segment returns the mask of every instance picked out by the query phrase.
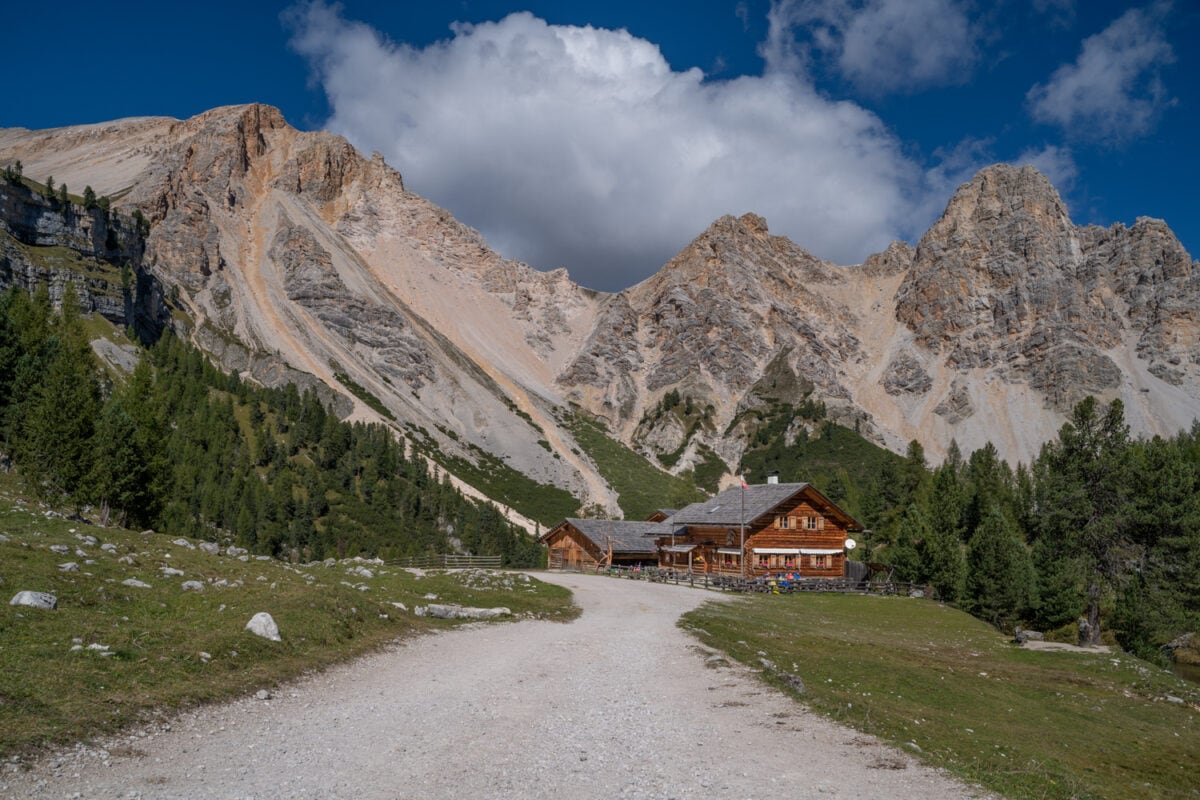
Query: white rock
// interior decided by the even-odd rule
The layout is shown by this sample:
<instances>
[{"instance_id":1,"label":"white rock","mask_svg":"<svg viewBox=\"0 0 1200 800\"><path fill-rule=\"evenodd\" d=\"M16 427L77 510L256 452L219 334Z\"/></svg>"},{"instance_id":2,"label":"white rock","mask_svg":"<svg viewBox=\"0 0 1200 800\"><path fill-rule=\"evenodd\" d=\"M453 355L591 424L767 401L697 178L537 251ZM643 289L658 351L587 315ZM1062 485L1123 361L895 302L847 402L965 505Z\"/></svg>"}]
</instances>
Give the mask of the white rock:
<instances>
[{"instance_id":1,"label":"white rock","mask_svg":"<svg viewBox=\"0 0 1200 800\"><path fill-rule=\"evenodd\" d=\"M505 607L485 608L466 607L455 605L446 605L432 604L427 607L428 616L446 619L492 619L512 614L511 610Z\"/></svg>"},{"instance_id":2,"label":"white rock","mask_svg":"<svg viewBox=\"0 0 1200 800\"><path fill-rule=\"evenodd\" d=\"M203 582L193 580L191 581L186 581L181 584L182 591L201 591L205 588Z\"/></svg>"},{"instance_id":3,"label":"white rock","mask_svg":"<svg viewBox=\"0 0 1200 800\"><path fill-rule=\"evenodd\" d=\"M79 572L79 565L75 562L66 562L58 565L59 570L63 572Z\"/></svg>"},{"instance_id":4,"label":"white rock","mask_svg":"<svg viewBox=\"0 0 1200 800\"><path fill-rule=\"evenodd\" d=\"M219 546L215 543L206 541L199 544L199 549L207 553L215 555L219 554L220 550Z\"/></svg>"},{"instance_id":5,"label":"white rock","mask_svg":"<svg viewBox=\"0 0 1200 800\"><path fill-rule=\"evenodd\" d=\"M13 606L27 606L47 610L55 610L57 607L57 598L52 594L42 592L26 591L21 591L16 594L9 603Z\"/></svg>"},{"instance_id":6,"label":"white rock","mask_svg":"<svg viewBox=\"0 0 1200 800\"><path fill-rule=\"evenodd\" d=\"M348 570L347 573L369 579L374 577L374 573L365 567L361 566L358 566Z\"/></svg>"},{"instance_id":7,"label":"white rock","mask_svg":"<svg viewBox=\"0 0 1200 800\"><path fill-rule=\"evenodd\" d=\"M111 553L116 553L117 549L116 545L109 543L104 544L99 547L103 551Z\"/></svg>"},{"instance_id":8,"label":"white rock","mask_svg":"<svg viewBox=\"0 0 1200 800\"><path fill-rule=\"evenodd\" d=\"M185 574L183 570L178 569L170 567L160 567L161 571L164 576L169 577L177 576L181 576Z\"/></svg>"},{"instance_id":9,"label":"white rock","mask_svg":"<svg viewBox=\"0 0 1200 800\"><path fill-rule=\"evenodd\" d=\"M408 607L404 603L392 601L391 605L403 611L408 611Z\"/></svg>"},{"instance_id":10,"label":"white rock","mask_svg":"<svg viewBox=\"0 0 1200 800\"><path fill-rule=\"evenodd\" d=\"M274 641L281 641L281 637L277 625L271 615L266 612L257 612L246 625L246 629L259 636Z\"/></svg>"},{"instance_id":11,"label":"white rock","mask_svg":"<svg viewBox=\"0 0 1200 800\"><path fill-rule=\"evenodd\" d=\"M232 557L236 557L246 555L248 551L242 548L231 546L226 549L226 554Z\"/></svg>"},{"instance_id":12,"label":"white rock","mask_svg":"<svg viewBox=\"0 0 1200 800\"><path fill-rule=\"evenodd\" d=\"M48 548L52 551L57 553L66 554L70 552L70 548L65 545L52 545Z\"/></svg>"},{"instance_id":13,"label":"white rock","mask_svg":"<svg viewBox=\"0 0 1200 800\"><path fill-rule=\"evenodd\" d=\"M152 588L150 585L135 578L130 578L122 581L122 585L123 585L135 588Z\"/></svg>"},{"instance_id":14,"label":"white rock","mask_svg":"<svg viewBox=\"0 0 1200 800\"><path fill-rule=\"evenodd\" d=\"M1 534L0 535L0 543L4 543L10 541L10 539L7 535Z\"/></svg>"},{"instance_id":15,"label":"white rock","mask_svg":"<svg viewBox=\"0 0 1200 800\"><path fill-rule=\"evenodd\" d=\"M257 691L255 697L259 700L264 701L272 699L272 693L269 691L264 689Z\"/></svg>"},{"instance_id":16,"label":"white rock","mask_svg":"<svg viewBox=\"0 0 1200 800\"><path fill-rule=\"evenodd\" d=\"M191 542L184 538L180 537L172 541L172 543L178 546L184 547L188 549L196 549L195 546Z\"/></svg>"}]
</instances>

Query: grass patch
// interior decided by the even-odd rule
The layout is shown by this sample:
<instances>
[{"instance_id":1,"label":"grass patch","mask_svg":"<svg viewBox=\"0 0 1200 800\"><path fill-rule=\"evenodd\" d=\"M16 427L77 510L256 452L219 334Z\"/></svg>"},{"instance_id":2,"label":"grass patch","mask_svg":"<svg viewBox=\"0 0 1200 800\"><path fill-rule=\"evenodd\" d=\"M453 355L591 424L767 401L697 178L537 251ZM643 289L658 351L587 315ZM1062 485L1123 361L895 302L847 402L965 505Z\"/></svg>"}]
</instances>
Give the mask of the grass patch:
<instances>
[{"instance_id":1,"label":"grass patch","mask_svg":"<svg viewBox=\"0 0 1200 800\"><path fill-rule=\"evenodd\" d=\"M337 371L334 376L343 386L373 410L392 421L396 420L394 413L384 405L382 401L367 389L356 382L347 374Z\"/></svg>"},{"instance_id":2,"label":"grass patch","mask_svg":"<svg viewBox=\"0 0 1200 800\"><path fill-rule=\"evenodd\" d=\"M600 422L576 413L565 419L565 425L596 465L602 476L618 494L618 502L626 519L636 520L643 519L655 510L664 507L680 508L705 497L695 484L685 478L673 476L657 468L642 456L609 436Z\"/></svg>"},{"instance_id":3,"label":"grass patch","mask_svg":"<svg viewBox=\"0 0 1200 800\"><path fill-rule=\"evenodd\" d=\"M800 676L806 688L799 698L827 716L905 748L919 747L919 758L1012 798L1194 798L1198 781L1195 767L1200 757L1200 689L1125 653L1085 654L1025 650L1010 644L990 626L961 612L923 600L827 594L744 598L732 603L712 603L686 615L680 623L706 642L744 663L761 668L762 652L777 668L763 672L767 680L790 692L785 672Z\"/></svg>"},{"instance_id":4,"label":"grass patch","mask_svg":"<svg viewBox=\"0 0 1200 800\"><path fill-rule=\"evenodd\" d=\"M547 529L556 525L566 517L571 516L579 509L579 500L566 490L549 484L540 483L511 467L499 458L470 443L465 444L477 460L473 462L466 458L448 455L440 450L428 434L413 426L408 426L413 442L420 453L443 467L493 500L512 508L524 516L538 522Z\"/></svg>"},{"instance_id":5,"label":"grass patch","mask_svg":"<svg viewBox=\"0 0 1200 800\"><path fill-rule=\"evenodd\" d=\"M163 535L105 528L45 516L4 497L0 507L0 580L6 603L0 609L0 758L88 738L200 703L225 699L363 654L401 637L462 623L414 616L410 609L433 602L509 607L517 616L567 620L578 613L565 589L500 573L490 580L477 573L431 573L423 577L395 568L364 564L374 577L350 573L354 563L290 565L275 561L217 555L179 545ZM269 611L278 624L284 641L272 643L244 631L245 623L258 611ZM21 589L50 592L58 598L58 609L50 612L6 604ZM204 582L203 591L181 591L182 581ZM126 578L138 578L151 588L126 587ZM61 572L58 564L77 562L78 572ZM183 575L166 575L164 567L183 571ZM50 546L68 547L68 553L53 552Z\"/></svg>"}]
</instances>

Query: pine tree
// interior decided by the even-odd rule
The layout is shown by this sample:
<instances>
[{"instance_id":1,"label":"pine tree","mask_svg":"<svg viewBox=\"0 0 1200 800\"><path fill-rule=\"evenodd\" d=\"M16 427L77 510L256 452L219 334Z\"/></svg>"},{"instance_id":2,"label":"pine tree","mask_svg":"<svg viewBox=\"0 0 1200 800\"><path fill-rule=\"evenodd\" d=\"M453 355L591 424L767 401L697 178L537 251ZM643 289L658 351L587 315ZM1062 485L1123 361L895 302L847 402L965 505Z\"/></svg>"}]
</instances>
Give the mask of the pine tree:
<instances>
[{"instance_id":1,"label":"pine tree","mask_svg":"<svg viewBox=\"0 0 1200 800\"><path fill-rule=\"evenodd\" d=\"M68 283L63 295L61 314L54 328L56 347L43 379L29 404L28 413L23 422L23 439L20 451L24 461L23 465L35 491L47 496L73 493L82 487L91 467L93 451L91 439L100 403L95 361L80 322L77 298L73 284Z\"/></svg>"},{"instance_id":2,"label":"pine tree","mask_svg":"<svg viewBox=\"0 0 1200 800\"><path fill-rule=\"evenodd\" d=\"M1039 458L1038 506L1043 535L1058 537L1082 556L1087 600L1086 626L1081 626L1081 644L1097 645L1100 641L1100 605L1105 592L1115 589L1124 568L1123 558L1130 541L1130 455L1128 426L1124 423L1123 403L1116 399L1103 412L1095 399L1088 396L1075 407L1071 420L1061 428L1058 439L1045 445Z\"/></svg>"},{"instance_id":3,"label":"pine tree","mask_svg":"<svg viewBox=\"0 0 1200 800\"><path fill-rule=\"evenodd\" d=\"M1000 627L1006 626L1017 620L1030 604L1033 588L1033 572L1030 557L1012 522L996 503L991 503L985 509L980 523L969 544L967 559L967 603L972 613Z\"/></svg>"},{"instance_id":4,"label":"pine tree","mask_svg":"<svg viewBox=\"0 0 1200 800\"><path fill-rule=\"evenodd\" d=\"M84 190L83 197L84 207L87 210L95 209L97 205L95 192L91 186L87 185Z\"/></svg>"}]
</instances>

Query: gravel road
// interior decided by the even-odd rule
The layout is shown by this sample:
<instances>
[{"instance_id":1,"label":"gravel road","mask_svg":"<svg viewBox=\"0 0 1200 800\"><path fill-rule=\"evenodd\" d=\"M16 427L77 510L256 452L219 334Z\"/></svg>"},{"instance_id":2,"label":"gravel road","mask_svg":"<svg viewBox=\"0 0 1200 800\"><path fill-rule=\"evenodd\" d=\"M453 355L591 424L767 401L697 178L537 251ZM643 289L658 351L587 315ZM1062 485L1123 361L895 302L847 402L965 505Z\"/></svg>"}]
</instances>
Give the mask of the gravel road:
<instances>
[{"instance_id":1,"label":"gravel road","mask_svg":"<svg viewBox=\"0 0 1200 800\"><path fill-rule=\"evenodd\" d=\"M680 614L716 596L699 590L588 576L537 576L572 588L584 614L571 624L535 621L475 626L419 638L279 690L268 700L249 698L183 715L164 730L131 735L99 747L79 747L46 760L27 773L0 773L0 796L19 798L353 798L357 799L522 798L920 798L928 800L989 796L982 791L916 763L907 755L810 713L740 667L706 665L707 653L675 625Z\"/></svg>"}]
</instances>

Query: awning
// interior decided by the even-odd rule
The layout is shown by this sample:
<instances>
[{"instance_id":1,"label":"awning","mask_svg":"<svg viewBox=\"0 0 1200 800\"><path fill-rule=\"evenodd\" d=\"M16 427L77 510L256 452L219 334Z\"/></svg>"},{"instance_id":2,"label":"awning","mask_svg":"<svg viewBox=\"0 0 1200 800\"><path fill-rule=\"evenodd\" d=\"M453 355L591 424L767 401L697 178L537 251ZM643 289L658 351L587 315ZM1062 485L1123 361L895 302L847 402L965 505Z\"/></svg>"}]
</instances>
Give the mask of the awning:
<instances>
[{"instance_id":1,"label":"awning","mask_svg":"<svg viewBox=\"0 0 1200 800\"><path fill-rule=\"evenodd\" d=\"M839 554L844 551L841 549L810 549L802 548L799 552L806 555L828 555Z\"/></svg>"},{"instance_id":2,"label":"awning","mask_svg":"<svg viewBox=\"0 0 1200 800\"><path fill-rule=\"evenodd\" d=\"M663 552L676 553L686 553L690 552L698 546L695 544L677 544L675 545L669 545L662 547Z\"/></svg>"},{"instance_id":3,"label":"awning","mask_svg":"<svg viewBox=\"0 0 1200 800\"><path fill-rule=\"evenodd\" d=\"M726 554L739 555L741 554L741 550L737 548L718 548L717 552L720 554Z\"/></svg>"},{"instance_id":4,"label":"awning","mask_svg":"<svg viewBox=\"0 0 1200 800\"><path fill-rule=\"evenodd\" d=\"M754 548L753 551L755 554L778 555L799 555L802 551L798 548ZM839 551L830 551L833 552L841 552Z\"/></svg>"}]
</instances>

